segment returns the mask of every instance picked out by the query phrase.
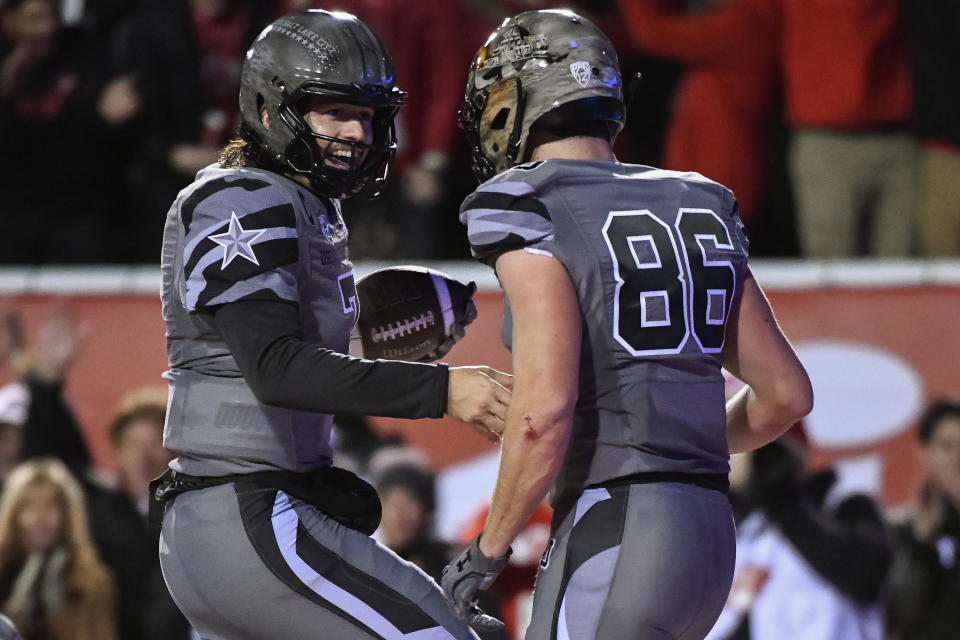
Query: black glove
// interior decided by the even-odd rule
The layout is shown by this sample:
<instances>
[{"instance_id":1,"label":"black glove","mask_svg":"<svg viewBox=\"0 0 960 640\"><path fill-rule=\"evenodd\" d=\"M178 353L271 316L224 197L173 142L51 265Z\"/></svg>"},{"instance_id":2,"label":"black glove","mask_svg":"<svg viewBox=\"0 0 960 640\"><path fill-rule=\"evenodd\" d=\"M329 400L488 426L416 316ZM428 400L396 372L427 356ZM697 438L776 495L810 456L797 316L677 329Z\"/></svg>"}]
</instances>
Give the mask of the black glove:
<instances>
[{"instance_id":1,"label":"black glove","mask_svg":"<svg viewBox=\"0 0 960 640\"><path fill-rule=\"evenodd\" d=\"M437 346L434 350L418 359L417 361L426 363L435 362L444 357L453 347L457 342L465 336L465 327L475 320L477 316L477 308L472 299L466 301L463 320L459 322L455 321L446 337L444 341ZM475 289L474 283L469 284Z\"/></svg>"},{"instance_id":2,"label":"black glove","mask_svg":"<svg viewBox=\"0 0 960 640\"><path fill-rule=\"evenodd\" d=\"M508 549L507 553L497 558L489 558L479 550L479 535L471 545L443 569L440 584L447 602L456 615L477 632L494 632L504 628L503 622L483 612L477 604L477 592L488 589L506 565L513 549Z\"/></svg>"}]
</instances>

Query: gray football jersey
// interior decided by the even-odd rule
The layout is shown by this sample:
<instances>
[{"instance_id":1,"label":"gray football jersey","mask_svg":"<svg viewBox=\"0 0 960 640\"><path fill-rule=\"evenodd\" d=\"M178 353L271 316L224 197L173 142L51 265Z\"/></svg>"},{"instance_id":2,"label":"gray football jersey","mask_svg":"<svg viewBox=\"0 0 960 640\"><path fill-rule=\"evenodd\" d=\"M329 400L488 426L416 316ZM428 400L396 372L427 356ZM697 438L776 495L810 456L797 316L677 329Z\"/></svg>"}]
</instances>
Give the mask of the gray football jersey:
<instances>
[{"instance_id":1,"label":"gray football jersey","mask_svg":"<svg viewBox=\"0 0 960 640\"><path fill-rule=\"evenodd\" d=\"M223 169L213 165L201 171L195 182L180 193L167 215L162 252L162 301L169 369L166 374L170 390L164 444L178 455L171 467L194 475L221 475L269 469L309 470L330 463L332 456L329 442L332 416L263 405L257 401L212 321L211 308L242 299L284 301L297 304L305 341L346 354L351 330L356 320L357 308L352 266L347 256L347 232L336 200L321 199L292 181L271 172L248 168Z\"/></svg>"},{"instance_id":2,"label":"gray football jersey","mask_svg":"<svg viewBox=\"0 0 960 640\"><path fill-rule=\"evenodd\" d=\"M740 293L747 266L747 243L731 191L695 173L682 173L607 161L551 160L514 167L480 186L461 206L461 221L466 224L473 256L492 265L501 253L516 249L549 253L563 263L577 292L582 314L584 336L573 435L554 495L638 472L725 473L729 470L725 426L725 398L721 364L727 321ZM511 339L510 301L505 300L503 339L509 349Z\"/></svg>"}]
</instances>

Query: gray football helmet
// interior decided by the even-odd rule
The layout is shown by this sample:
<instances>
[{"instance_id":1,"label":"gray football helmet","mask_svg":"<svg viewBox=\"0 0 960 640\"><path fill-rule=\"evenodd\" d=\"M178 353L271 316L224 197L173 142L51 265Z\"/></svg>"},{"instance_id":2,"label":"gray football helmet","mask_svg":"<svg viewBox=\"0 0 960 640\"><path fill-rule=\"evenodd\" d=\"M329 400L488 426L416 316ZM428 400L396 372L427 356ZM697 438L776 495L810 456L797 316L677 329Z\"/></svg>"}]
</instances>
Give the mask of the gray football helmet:
<instances>
[{"instance_id":1,"label":"gray football helmet","mask_svg":"<svg viewBox=\"0 0 960 640\"><path fill-rule=\"evenodd\" d=\"M256 39L247 53L242 69L240 93L241 134L256 145L265 168L307 176L314 191L323 196L341 198L358 196L373 197L379 194L396 150L395 114L407 95L396 86L393 61L381 40L369 27L352 15L338 11L309 10L286 15L268 26ZM308 126L298 105L309 94L374 108L372 144L318 135ZM331 167L325 162L332 145L321 153L317 138L351 149L355 160L349 169ZM262 124L260 112L263 106L269 117L269 129Z\"/></svg>"},{"instance_id":2,"label":"gray football helmet","mask_svg":"<svg viewBox=\"0 0 960 640\"><path fill-rule=\"evenodd\" d=\"M473 153L473 171L481 182L527 159L527 139L533 126L564 127L591 120L606 122L611 141L623 127L626 113L622 78L616 53L607 36L587 19L567 10L541 10L527 12L508 18L492 33L473 59L469 70L465 96L459 119Z\"/></svg>"}]
</instances>

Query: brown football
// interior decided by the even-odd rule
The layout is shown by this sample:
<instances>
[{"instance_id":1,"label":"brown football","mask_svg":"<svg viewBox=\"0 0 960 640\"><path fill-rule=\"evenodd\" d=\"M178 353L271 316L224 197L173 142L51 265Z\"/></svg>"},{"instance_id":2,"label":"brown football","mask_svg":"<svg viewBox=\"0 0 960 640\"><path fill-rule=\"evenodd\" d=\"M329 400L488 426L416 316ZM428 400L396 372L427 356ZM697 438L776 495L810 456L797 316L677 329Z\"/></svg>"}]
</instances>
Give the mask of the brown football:
<instances>
[{"instance_id":1,"label":"brown football","mask_svg":"<svg viewBox=\"0 0 960 640\"><path fill-rule=\"evenodd\" d=\"M356 284L359 306L358 329L363 349L363 356L370 359L393 359L409 361L429 361L438 348L453 332L454 324L466 325L472 318L465 320L476 285L472 282L465 284L439 271L419 266L398 266L377 270L360 279Z\"/></svg>"}]
</instances>

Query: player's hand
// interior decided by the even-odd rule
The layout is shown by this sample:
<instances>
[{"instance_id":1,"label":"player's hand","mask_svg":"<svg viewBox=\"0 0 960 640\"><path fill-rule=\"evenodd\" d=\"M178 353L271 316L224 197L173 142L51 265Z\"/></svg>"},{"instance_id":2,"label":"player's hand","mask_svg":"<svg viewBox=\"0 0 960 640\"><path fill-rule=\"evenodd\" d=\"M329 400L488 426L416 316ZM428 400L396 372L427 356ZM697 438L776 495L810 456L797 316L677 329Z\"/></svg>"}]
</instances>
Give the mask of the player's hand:
<instances>
[{"instance_id":1,"label":"player's hand","mask_svg":"<svg viewBox=\"0 0 960 640\"><path fill-rule=\"evenodd\" d=\"M504 623L496 618L483 612L477 604L477 592L488 589L505 566L512 552L510 548L503 556L496 558L489 558L479 550L479 537L443 570L440 585L448 604L457 616L477 632L495 632L504 628Z\"/></svg>"},{"instance_id":2,"label":"player's hand","mask_svg":"<svg viewBox=\"0 0 960 640\"><path fill-rule=\"evenodd\" d=\"M468 424L482 436L494 442L498 441L504 429L507 410L510 401L512 384L512 376L488 367L450 367L449 372L447 414Z\"/></svg>"},{"instance_id":3,"label":"player's hand","mask_svg":"<svg viewBox=\"0 0 960 640\"><path fill-rule=\"evenodd\" d=\"M453 347L457 342L465 336L465 327L477 318L477 308L472 299L466 302L464 317L461 322L454 322L444 341L428 354L418 360L421 362L435 362L443 358Z\"/></svg>"}]
</instances>

